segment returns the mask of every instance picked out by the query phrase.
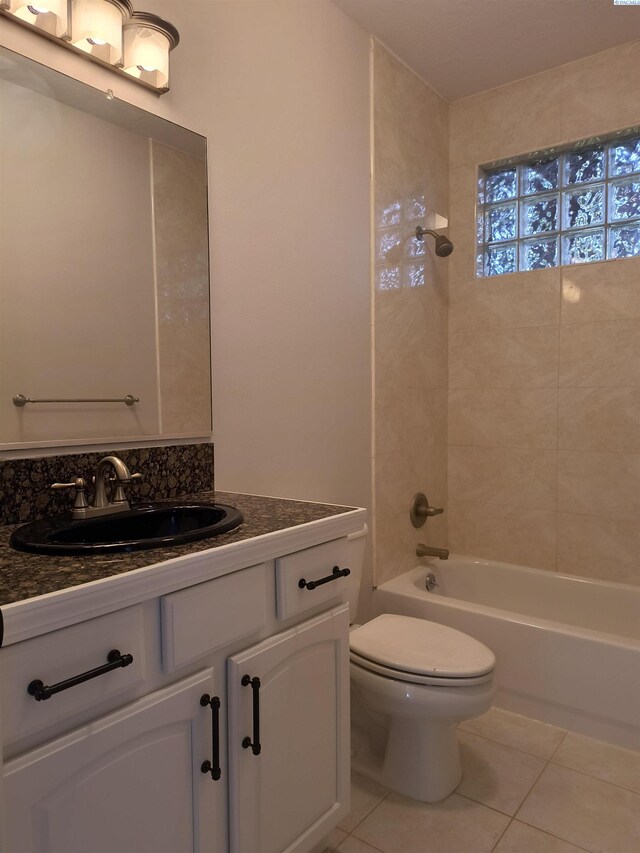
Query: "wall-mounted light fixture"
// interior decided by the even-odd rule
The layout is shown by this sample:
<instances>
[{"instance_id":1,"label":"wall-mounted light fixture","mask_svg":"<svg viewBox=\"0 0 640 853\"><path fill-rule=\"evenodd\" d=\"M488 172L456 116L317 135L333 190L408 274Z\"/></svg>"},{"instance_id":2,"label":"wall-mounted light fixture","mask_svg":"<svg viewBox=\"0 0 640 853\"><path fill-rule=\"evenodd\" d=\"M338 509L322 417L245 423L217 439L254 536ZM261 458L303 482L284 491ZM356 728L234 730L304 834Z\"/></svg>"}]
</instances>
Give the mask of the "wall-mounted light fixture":
<instances>
[{"instance_id":1,"label":"wall-mounted light fixture","mask_svg":"<svg viewBox=\"0 0 640 853\"><path fill-rule=\"evenodd\" d=\"M134 11L124 28L124 69L126 73L159 89L163 89L168 85L169 73L169 53L179 44L179 32L174 26L153 14Z\"/></svg>"},{"instance_id":2,"label":"wall-mounted light fixture","mask_svg":"<svg viewBox=\"0 0 640 853\"><path fill-rule=\"evenodd\" d=\"M130 0L7 0L0 0L0 13L52 40L120 74L125 74L147 88L163 93L169 90L169 54L179 43L179 31L171 24L153 14L134 11Z\"/></svg>"},{"instance_id":3,"label":"wall-mounted light fixture","mask_svg":"<svg viewBox=\"0 0 640 853\"><path fill-rule=\"evenodd\" d=\"M21 21L56 38L68 38L68 0L35 0L31 2L27 0L0 0L0 10L4 11Z\"/></svg>"},{"instance_id":4,"label":"wall-mounted light fixture","mask_svg":"<svg viewBox=\"0 0 640 853\"><path fill-rule=\"evenodd\" d=\"M123 28L133 13L133 8L129 0L71 0L71 43L77 48L111 65L122 67L123 61Z\"/></svg>"}]
</instances>

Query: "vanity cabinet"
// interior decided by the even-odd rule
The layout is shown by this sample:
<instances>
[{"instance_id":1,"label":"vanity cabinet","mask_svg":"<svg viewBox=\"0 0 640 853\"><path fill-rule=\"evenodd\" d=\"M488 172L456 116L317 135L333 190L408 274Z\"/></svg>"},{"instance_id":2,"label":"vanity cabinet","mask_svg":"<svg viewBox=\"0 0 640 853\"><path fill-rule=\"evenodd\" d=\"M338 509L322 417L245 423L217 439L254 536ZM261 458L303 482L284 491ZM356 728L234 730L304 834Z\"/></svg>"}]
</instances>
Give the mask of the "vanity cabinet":
<instances>
[{"instance_id":1,"label":"vanity cabinet","mask_svg":"<svg viewBox=\"0 0 640 853\"><path fill-rule=\"evenodd\" d=\"M216 815L215 801L203 783L196 758L206 750L208 722L199 703L202 694L211 690L212 670L207 670L122 708L13 761L5 768L4 791L7 807L5 817L6 851L13 853L157 853L181 853L207 849L206 839L215 838L216 822L225 819L223 814Z\"/></svg>"},{"instance_id":2,"label":"vanity cabinet","mask_svg":"<svg viewBox=\"0 0 640 853\"><path fill-rule=\"evenodd\" d=\"M229 658L228 665L229 702L230 848L232 853L283 851L294 853L310 850L309 839L316 843L334 827L348 800L349 782L349 738L348 607L344 605Z\"/></svg>"},{"instance_id":3,"label":"vanity cabinet","mask_svg":"<svg viewBox=\"0 0 640 853\"><path fill-rule=\"evenodd\" d=\"M5 853L262 853L309 853L332 829L349 808L349 705L347 581L343 577L321 588L321 596L290 597L284 611L282 584L292 576L321 577L345 562L347 537L341 537L159 596L139 604L1 649L5 759L3 777ZM86 659L99 665L110 647L133 650L134 662L38 702L25 690L36 675L50 684L86 667ZM97 700L100 713L91 714L90 698Z\"/></svg>"}]
</instances>

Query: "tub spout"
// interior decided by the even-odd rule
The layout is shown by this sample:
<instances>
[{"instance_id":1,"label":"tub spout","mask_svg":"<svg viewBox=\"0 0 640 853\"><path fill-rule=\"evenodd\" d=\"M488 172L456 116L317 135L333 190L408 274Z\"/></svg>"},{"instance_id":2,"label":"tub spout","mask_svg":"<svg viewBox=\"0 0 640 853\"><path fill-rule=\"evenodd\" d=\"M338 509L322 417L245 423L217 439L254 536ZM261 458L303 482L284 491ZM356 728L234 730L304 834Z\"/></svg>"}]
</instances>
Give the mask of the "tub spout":
<instances>
[{"instance_id":1,"label":"tub spout","mask_svg":"<svg viewBox=\"0 0 640 853\"><path fill-rule=\"evenodd\" d=\"M416 553L418 557L430 556L437 557L442 560L448 559L450 550L442 548L438 548L421 544L417 544Z\"/></svg>"}]
</instances>

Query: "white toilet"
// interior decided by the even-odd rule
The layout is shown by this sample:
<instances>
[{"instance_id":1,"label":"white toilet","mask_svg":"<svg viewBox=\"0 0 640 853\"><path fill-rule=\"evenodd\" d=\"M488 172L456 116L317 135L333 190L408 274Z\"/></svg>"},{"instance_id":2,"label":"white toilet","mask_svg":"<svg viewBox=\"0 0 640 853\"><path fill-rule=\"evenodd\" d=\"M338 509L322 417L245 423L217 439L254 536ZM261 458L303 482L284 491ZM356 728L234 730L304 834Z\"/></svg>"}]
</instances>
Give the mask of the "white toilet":
<instances>
[{"instance_id":1,"label":"white toilet","mask_svg":"<svg viewBox=\"0 0 640 853\"><path fill-rule=\"evenodd\" d=\"M441 624L406 616L385 614L351 630L350 641L352 704L352 727L368 725L369 756L364 760L356 752L364 747L361 738L354 757L354 766L387 787L420 801L433 802L443 799L457 787L462 775L456 726L459 722L481 715L490 708L495 690L493 679L495 658L490 649L466 634ZM351 612L355 615L364 554L364 538L350 537L352 580L350 599Z\"/></svg>"}]
</instances>

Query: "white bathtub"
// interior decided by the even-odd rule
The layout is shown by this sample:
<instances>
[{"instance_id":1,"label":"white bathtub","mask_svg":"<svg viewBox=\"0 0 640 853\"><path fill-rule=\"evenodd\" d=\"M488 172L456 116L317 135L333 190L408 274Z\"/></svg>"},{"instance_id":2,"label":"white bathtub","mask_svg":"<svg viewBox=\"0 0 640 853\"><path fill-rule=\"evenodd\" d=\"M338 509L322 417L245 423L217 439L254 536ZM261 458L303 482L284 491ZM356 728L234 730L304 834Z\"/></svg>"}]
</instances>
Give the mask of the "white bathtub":
<instances>
[{"instance_id":1,"label":"white bathtub","mask_svg":"<svg viewBox=\"0 0 640 853\"><path fill-rule=\"evenodd\" d=\"M640 750L640 587L590 580L508 564L452 555L448 561L433 561L380 586L372 597L376 613L399 613L447 624L479 639L493 650L497 659L497 706L622 746ZM425 589L426 574L432 571L439 585L430 593Z\"/></svg>"}]
</instances>

